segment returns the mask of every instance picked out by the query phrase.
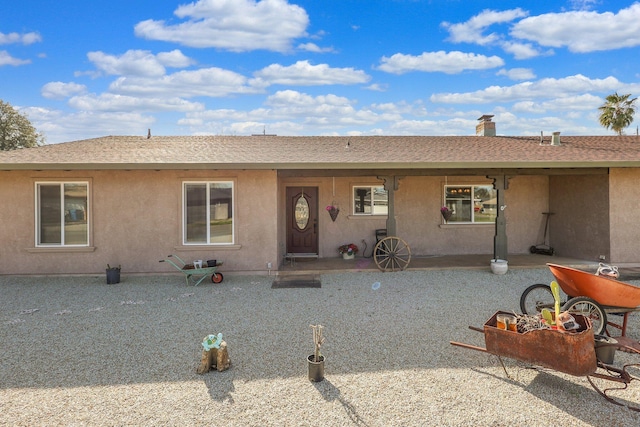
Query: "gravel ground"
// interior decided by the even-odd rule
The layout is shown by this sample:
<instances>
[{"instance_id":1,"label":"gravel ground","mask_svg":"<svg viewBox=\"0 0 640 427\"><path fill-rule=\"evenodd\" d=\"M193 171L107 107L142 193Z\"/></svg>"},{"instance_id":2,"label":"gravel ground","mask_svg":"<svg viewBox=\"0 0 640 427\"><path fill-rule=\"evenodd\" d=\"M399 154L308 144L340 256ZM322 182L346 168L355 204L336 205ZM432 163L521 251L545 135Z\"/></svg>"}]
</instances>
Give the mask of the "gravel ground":
<instances>
[{"instance_id":1,"label":"gravel ground","mask_svg":"<svg viewBox=\"0 0 640 427\"><path fill-rule=\"evenodd\" d=\"M422 272L323 274L321 289L270 289L273 277L227 275L223 283L186 287L183 276L123 276L123 283L106 286L104 277L0 277L0 425L118 425L333 426L627 426L640 424L640 414L607 402L594 391L585 378L532 369L518 361L503 359L512 378L507 378L496 356L449 345L450 340L484 346L483 334L467 329L468 325L480 326L497 310L518 310L519 296L532 283L548 283L553 279L547 269L513 269L501 277L484 270L455 270ZM222 331L232 362L230 370L197 375L203 337ZM326 380L317 384L307 381L306 357L313 352L311 324L325 325ZM623 402L640 404L640 381L619 395ZM640 336L638 316L630 316L629 336ZM632 356L617 352L616 364Z\"/></svg>"}]
</instances>

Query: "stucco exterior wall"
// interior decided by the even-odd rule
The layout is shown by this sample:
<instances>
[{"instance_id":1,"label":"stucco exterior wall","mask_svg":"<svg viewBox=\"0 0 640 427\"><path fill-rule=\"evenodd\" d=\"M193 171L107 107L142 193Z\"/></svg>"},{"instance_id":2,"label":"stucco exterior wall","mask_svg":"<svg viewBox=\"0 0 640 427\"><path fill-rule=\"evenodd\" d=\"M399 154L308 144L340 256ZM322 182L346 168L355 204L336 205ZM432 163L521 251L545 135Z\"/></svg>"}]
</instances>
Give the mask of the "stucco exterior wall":
<instances>
[{"instance_id":1,"label":"stucco exterior wall","mask_svg":"<svg viewBox=\"0 0 640 427\"><path fill-rule=\"evenodd\" d=\"M172 266L157 262L171 253L189 261L196 259L215 259L225 262L222 270L233 271L266 270L266 261L277 265L277 220L273 213L277 211L277 177L275 171L66 171L62 172L12 171L0 173L0 197L11 202L0 204L0 216L2 223L0 230L0 274L71 274L104 273L107 264L114 266L121 265L123 273L171 272ZM85 180L90 182L89 220L90 224L90 248L35 248L35 182L41 180ZM207 180L226 179L235 181L235 219L236 244L228 246L182 246L181 232L182 181Z\"/></svg>"},{"instance_id":2,"label":"stucco exterior wall","mask_svg":"<svg viewBox=\"0 0 640 427\"><path fill-rule=\"evenodd\" d=\"M640 197L640 170L616 168L609 171L610 186L609 211L610 237L611 244L610 253L610 262L614 264L623 263L640 263L640 228L638 224L640 213L638 208Z\"/></svg>"},{"instance_id":3,"label":"stucco exterior wall","mask_svg":"<svg viewBox=\"0 0 640 427\"><path fill-rule=\"evenodd\" d=\"M550 178L550 211L554 213L550 220L550 237L551 245L558 255L597 261L601 254L610 260L609 195L610 188L609 175L568 175L554 176Z\"/></svg>"}]
</instances>

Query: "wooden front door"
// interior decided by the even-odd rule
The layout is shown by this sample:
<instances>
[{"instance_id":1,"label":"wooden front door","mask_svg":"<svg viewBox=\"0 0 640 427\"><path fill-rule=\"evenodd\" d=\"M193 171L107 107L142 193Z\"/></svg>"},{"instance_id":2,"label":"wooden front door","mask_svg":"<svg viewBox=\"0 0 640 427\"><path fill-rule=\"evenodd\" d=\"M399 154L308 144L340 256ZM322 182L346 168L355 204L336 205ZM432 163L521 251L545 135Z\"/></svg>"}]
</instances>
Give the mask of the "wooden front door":
<instances>
[{"instance_id":1,"label":"wooden front door","mask_svg":"<svg viewBox=\"0 0 640 427\"><path fill-rule=\"evenodd\" d=\"M286 187L287 207L286 213L287 219L287 253L301 253L318 254L318 187Z\"/></svg>"}]
</instances>

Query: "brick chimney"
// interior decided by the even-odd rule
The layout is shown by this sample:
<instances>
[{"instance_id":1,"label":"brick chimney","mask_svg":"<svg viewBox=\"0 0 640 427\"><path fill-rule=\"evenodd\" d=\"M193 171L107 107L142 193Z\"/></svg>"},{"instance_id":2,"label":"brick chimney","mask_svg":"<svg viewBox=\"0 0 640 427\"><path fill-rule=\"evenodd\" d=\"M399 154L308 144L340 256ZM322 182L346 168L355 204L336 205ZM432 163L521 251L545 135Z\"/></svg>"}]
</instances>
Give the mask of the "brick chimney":
<instances>
[{"instance_id":1,"label":"brick chimney","mask_svg":"<svg viewBox=\"0 0 640 427\"><path fill-rule=\"evenodd\" d=\"M476 126L476 136L496 136L496 131L495 122L490 121L495 115L484 115L478 118L479 122Z\"/></svg>"}]
</instances>

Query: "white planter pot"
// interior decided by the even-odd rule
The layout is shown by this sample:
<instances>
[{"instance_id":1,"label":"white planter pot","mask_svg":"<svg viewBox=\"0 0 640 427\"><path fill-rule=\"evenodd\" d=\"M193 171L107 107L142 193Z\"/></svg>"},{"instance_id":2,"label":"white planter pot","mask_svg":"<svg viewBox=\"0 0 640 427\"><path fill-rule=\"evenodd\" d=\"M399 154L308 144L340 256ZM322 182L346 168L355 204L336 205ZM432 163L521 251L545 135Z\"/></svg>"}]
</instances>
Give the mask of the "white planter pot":
<instances>
[{"instance_id":1,"label":"white planter pot","mask_svg":"<svg viewBox=\"0 0 640 427\"><path fill-rule=\"evenodd\" d=\"M343 258L343 259L348 260L354 259L355 255L356 254L349 254L345 252L345 253L342 254Z\"/></svg>"},{"instance_id":2,"label":"white planter pot","mask_svg":"<svg viewBox=\"0 0 640 427\"><path fill-rule=\"evenodd\" d=\"M491 269L492 273L500 275L506 274L508 270L508 261L506 260L496 259L492 259L491 262Z\"/></svg>"}]
</instances>

